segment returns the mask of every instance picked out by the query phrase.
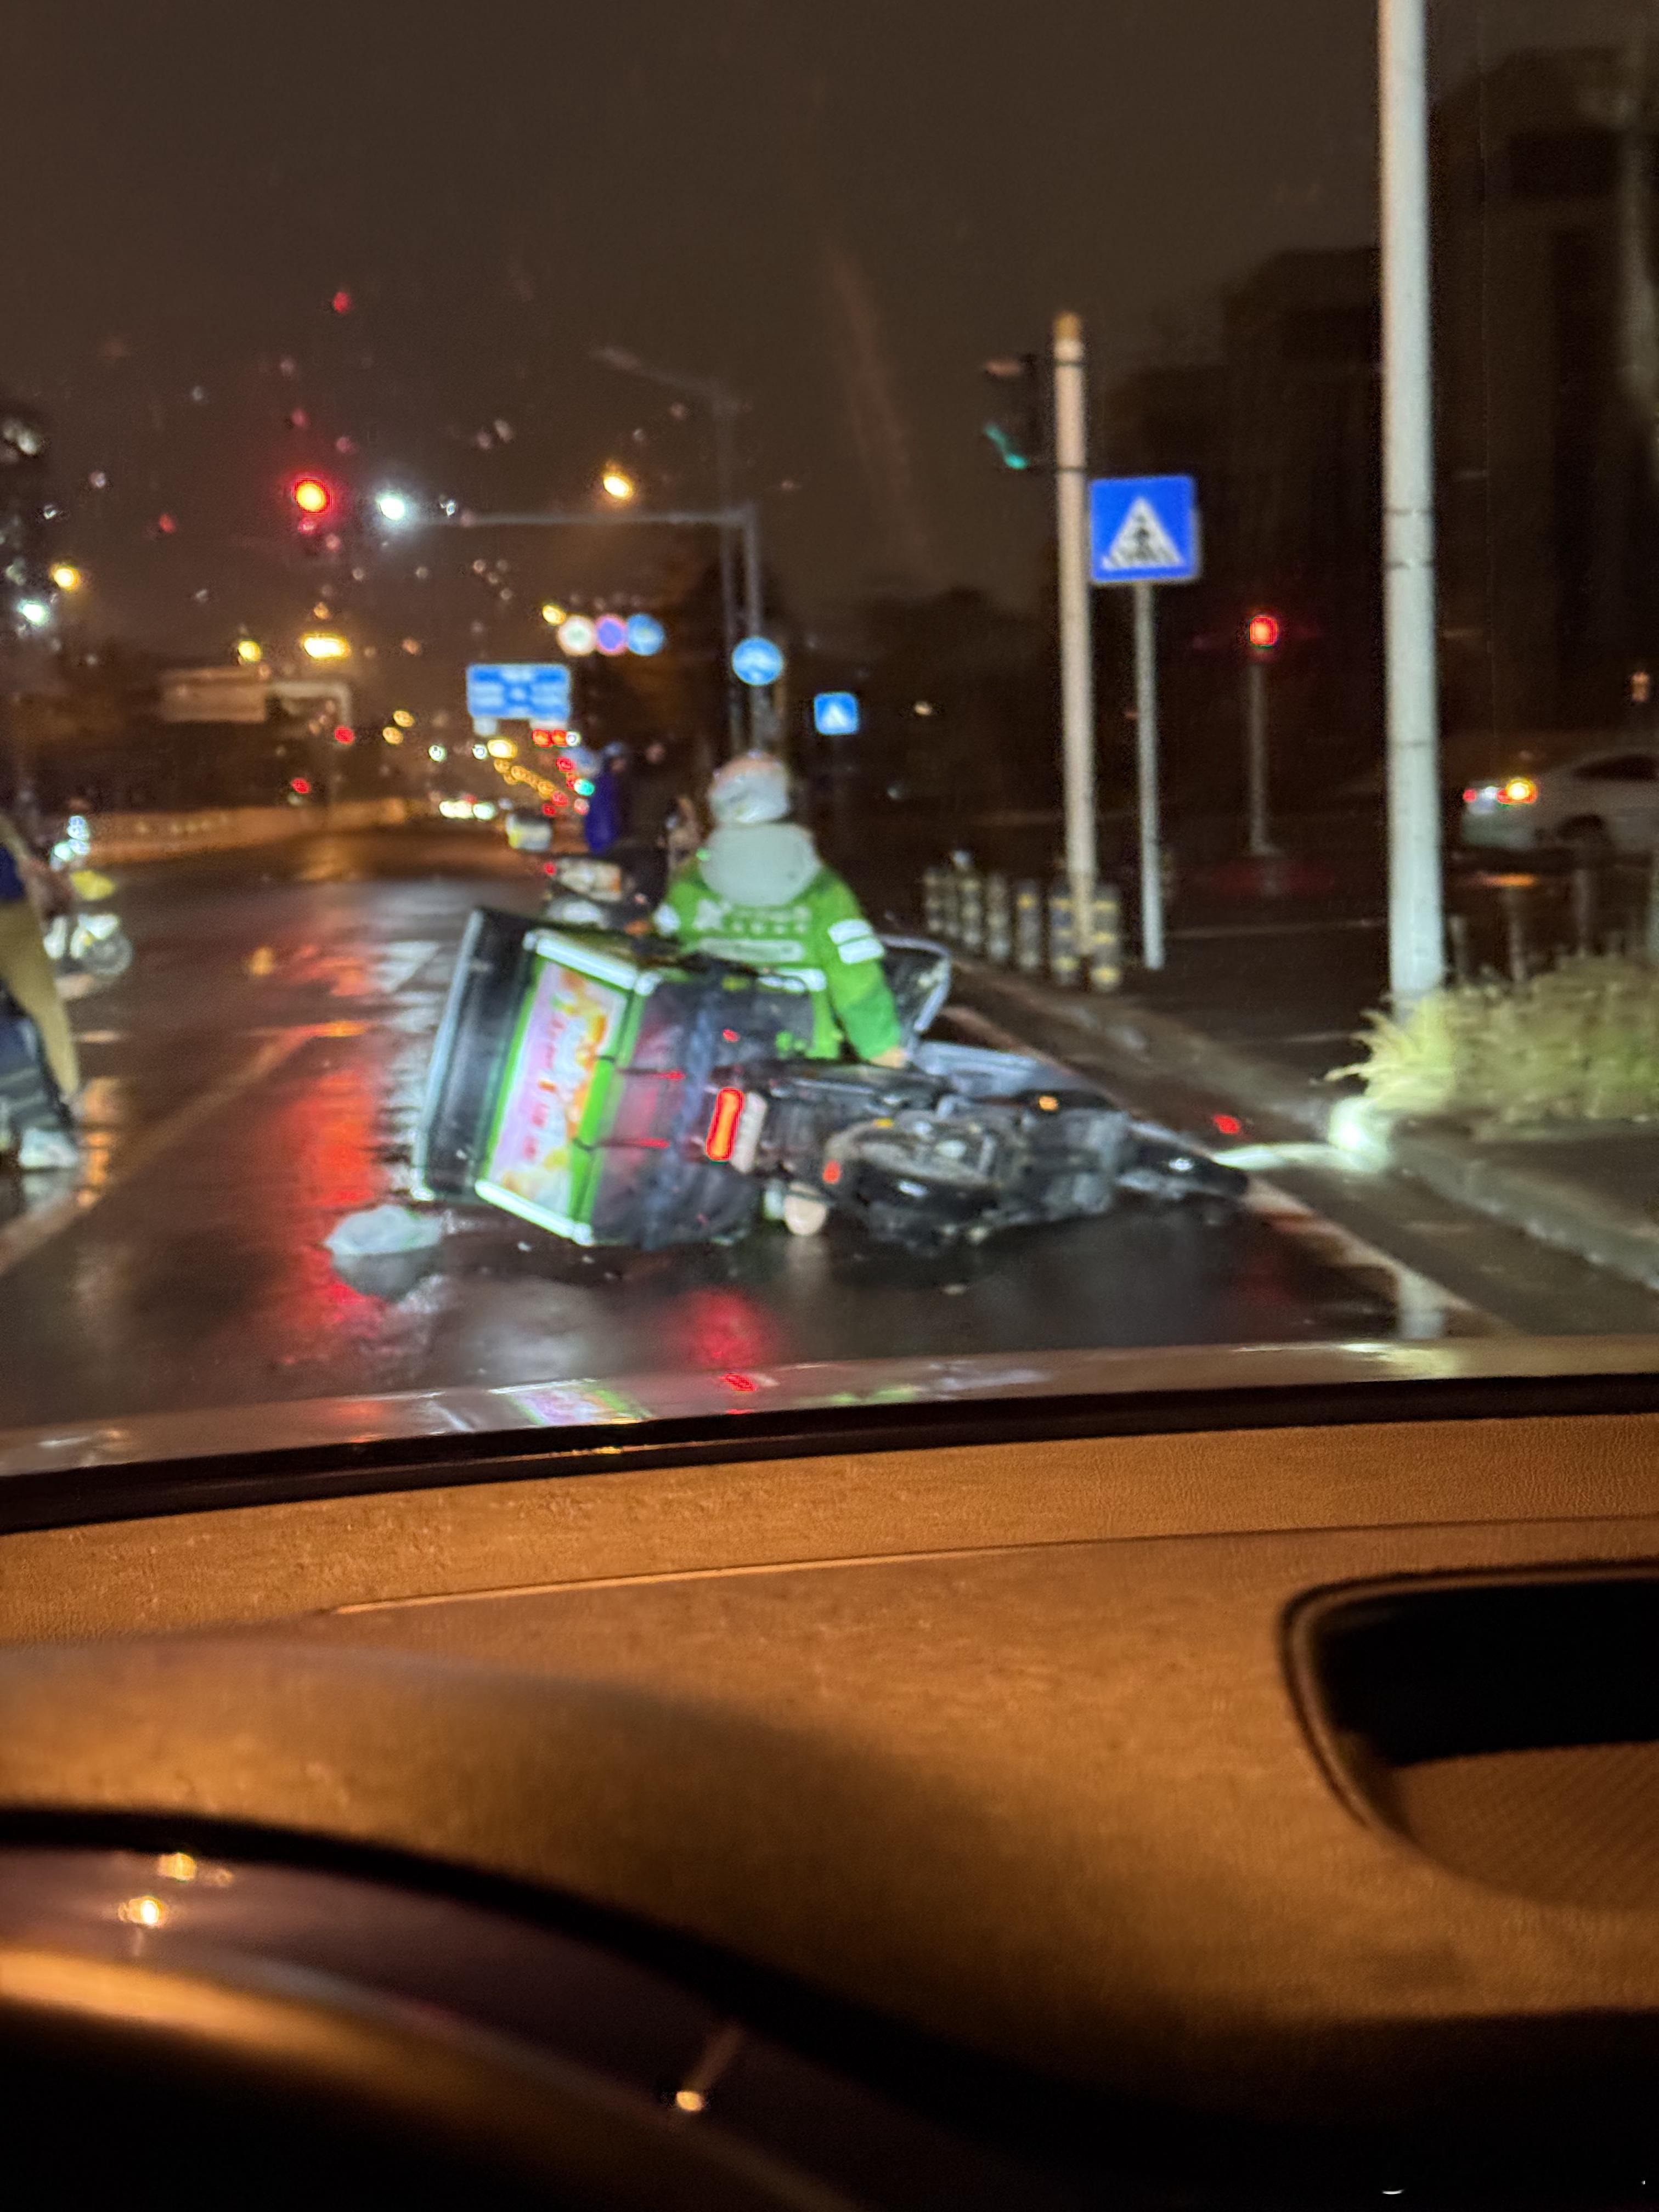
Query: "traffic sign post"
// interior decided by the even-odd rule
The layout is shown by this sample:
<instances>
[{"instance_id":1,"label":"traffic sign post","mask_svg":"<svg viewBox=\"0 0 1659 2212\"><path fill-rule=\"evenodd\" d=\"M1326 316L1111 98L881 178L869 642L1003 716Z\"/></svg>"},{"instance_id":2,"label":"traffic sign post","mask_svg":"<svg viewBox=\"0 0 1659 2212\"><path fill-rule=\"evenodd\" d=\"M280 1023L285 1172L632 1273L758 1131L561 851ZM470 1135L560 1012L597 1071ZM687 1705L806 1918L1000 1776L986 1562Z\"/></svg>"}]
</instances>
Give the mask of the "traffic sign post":
<instances>
[{"instance_id":1,"label":"traffic sign post","mask_svg":"<svg viewBox=\"0 0 1659 2212\"><path fill-rule=\"evenodd\" d=\"M1165 958L1158 760L1159 734L1156 657L1156 589L1159 585L1194 580L1201 569L1201 532L1195 479L1187 476L1097 479L1090 486L1091 574L1096 584L1132 586L1133 601L1138 816L1140 867L1142 961L1147 970L1162 970Z\"/></svg>"}]
</instances>

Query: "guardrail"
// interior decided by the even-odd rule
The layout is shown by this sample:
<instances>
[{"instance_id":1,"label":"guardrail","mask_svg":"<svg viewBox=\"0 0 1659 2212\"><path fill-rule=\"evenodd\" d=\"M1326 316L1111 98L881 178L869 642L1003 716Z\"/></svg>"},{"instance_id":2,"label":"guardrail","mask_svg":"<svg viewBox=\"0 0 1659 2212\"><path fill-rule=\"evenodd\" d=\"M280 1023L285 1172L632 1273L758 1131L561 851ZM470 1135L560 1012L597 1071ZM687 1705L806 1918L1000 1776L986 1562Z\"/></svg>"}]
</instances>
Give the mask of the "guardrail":
<instances>
[{"instance_id":1,"label":"guardrail","mask_svg":"<svg viewBox=\"0 0 1659 2212\"><path fill-rule=\"evenodd\" d=\"M345 831L402 825L415 817L418 809L406 799L345 801L331 806L274 806L145 812L113 812L90 817L90 858L96 862L126 864L269 844L323 830Z\"/></svg>"},{"instance_id":2,"label":"guardrail","mask_svg":"<svg viewBox=\"0 0 1659 2212\"><path fill-rule=\"evenodd\" d=\"M1010 879L1006 874L954 863L927 868L922 878L922 910L927 933L999 966L1012 965L1025 975L1048 975L1062 987L1115 992L1122 981L1121 897L1115 885L1102 885L1094 895L1086 945L1080 944L1071 888L1061 876L1047 889L1034 878Z\"/></svg>"}]
</instances>

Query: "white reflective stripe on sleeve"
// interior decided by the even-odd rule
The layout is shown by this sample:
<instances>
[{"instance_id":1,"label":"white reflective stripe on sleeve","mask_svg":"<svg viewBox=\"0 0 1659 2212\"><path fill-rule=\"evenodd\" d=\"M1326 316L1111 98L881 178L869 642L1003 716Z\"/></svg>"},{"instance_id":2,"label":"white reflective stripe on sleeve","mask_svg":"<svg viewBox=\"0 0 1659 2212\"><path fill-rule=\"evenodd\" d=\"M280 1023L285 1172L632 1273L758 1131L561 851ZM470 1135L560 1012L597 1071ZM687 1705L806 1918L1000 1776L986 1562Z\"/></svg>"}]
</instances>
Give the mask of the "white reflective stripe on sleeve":
<instances>
[{"instance_id":1,"label":"white reflective stripe on sleeve","mask_svg":"<svg viewBox=\"0 0 1659 2212\"><path fill-rule=\"evenodd\" d=\"M672 905L665 902L656 909L653 918L653 927L663 935L673 935L678 933L679 927L679 919L677 912Z\"/></svg>"},{"instance_id":2,"label":"white reflective stripe on sleeve","mask_svg":"<svg viewBox=\"0 0 1659 2212\"><path fill-rule=\"evenodd\" d=\"M842 964L856 964L883 958L883 947L874 937L871 936L864 940L843 944L837 948Z\"/></svg>"},{"instance_id":3,"label":"white reflective stripe on sleeve","mask_svg":"<svg viewBox=\"0 0 1659 2212\"><path fill-rule=\"evenodd\" d=\"M827 988L827 978L823 971L818 969L807 967L787 967L778 971L783 975L799 981L809 990L821 990Z\"/></svg>"},{"instance_id":4,"label":"white reflective stripe on sleeve","mask_svg":"<svg viewBox=\"0 0 1659 2212\"><path fill-rule=\"evenodd\" d=\"M873 934L871 924L862 915L848 919L830 927L828 933L832 941L839 944L859 936Z\"/></svg>"}]
</instances>

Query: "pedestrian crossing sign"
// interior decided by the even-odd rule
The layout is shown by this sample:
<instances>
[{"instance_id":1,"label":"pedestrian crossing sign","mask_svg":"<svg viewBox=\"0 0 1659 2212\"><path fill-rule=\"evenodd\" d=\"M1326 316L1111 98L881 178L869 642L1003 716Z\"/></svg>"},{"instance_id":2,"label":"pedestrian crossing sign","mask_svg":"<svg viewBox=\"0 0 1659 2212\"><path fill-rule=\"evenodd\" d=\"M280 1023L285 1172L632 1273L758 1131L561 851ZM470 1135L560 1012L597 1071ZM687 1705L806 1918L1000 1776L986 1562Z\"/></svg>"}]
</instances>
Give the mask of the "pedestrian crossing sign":
<instances>
[{"instance_id":1,"label":"pedestrian crossing sign","mask_svg":"<svg viewBox=\"0 0 1659 2212\"><path fill-rule=\"evenodd\" d=\"M1193 581L1201 568L1200 531L1195 479L1188 476L1097 478L1090 484L1091 575L1098 585Z\"/></svg>"}]
</instances>

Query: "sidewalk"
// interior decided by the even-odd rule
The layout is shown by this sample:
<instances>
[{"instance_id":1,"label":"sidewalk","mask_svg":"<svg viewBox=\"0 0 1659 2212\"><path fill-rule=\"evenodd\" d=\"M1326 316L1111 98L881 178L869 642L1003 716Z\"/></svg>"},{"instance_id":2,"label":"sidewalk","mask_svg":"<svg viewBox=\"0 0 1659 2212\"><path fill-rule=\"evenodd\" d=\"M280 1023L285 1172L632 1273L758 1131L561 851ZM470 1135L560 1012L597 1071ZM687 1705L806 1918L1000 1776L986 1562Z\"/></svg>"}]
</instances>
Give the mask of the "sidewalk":
<instances>
[{"instance_id":1,"label":"sidewalk","mask_svg":"<svg viewBox=\"0 0 1659 2212\"><path fill-rule=\"evenodd\" d=\"M958 1001L1035 1046L1133 1094L1171 1085L1195 1103L1194 1129L1226 1115L1243 1124L1242 1137L1268 1142L1296 1137L1331 1142L1349 1158L1402 1170L1455 1205L1487 1216L1650 1288L1659 1288L1659 1126L1585 1125L1479 1138L1450 1123L1395 1121L1365 1108L1357 1084L1321 1079L1360 1056L1354 1038L1364 1011L1382 998L1384 945L1380 929L1360 923L1297 923L1283 921L1177 933L1164 976L1133 975L1120 994L1069 992L958 955Z\"/></svg>"}]
</instances>

